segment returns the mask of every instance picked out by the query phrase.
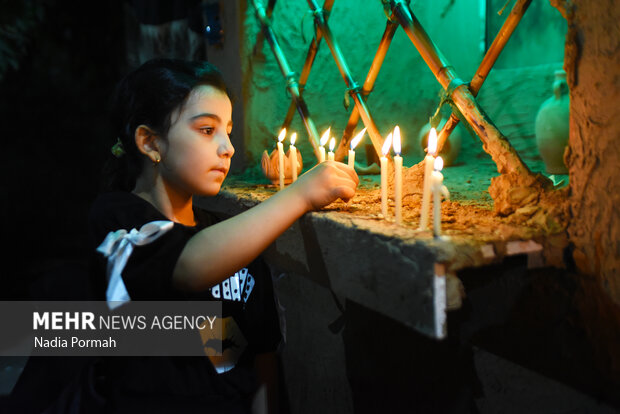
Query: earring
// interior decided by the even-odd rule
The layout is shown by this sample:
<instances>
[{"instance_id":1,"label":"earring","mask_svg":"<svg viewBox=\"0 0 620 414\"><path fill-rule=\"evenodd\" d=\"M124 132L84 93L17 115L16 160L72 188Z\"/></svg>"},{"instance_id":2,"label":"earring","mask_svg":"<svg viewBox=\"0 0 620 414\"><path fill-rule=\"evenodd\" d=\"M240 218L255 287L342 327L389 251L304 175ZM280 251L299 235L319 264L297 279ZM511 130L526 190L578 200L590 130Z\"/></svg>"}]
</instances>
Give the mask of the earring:
<instances>
[{"instance_id":1,"label":"earring","mask_svg":"<svg viewBox=\"0 0 620 414\"><path fill-rule=\"evenodd\" d=\"M160 163L161 159L159 154L155 154L155 158L153 162L153 165L156 166Z\"/></svg>"}]
</instances>

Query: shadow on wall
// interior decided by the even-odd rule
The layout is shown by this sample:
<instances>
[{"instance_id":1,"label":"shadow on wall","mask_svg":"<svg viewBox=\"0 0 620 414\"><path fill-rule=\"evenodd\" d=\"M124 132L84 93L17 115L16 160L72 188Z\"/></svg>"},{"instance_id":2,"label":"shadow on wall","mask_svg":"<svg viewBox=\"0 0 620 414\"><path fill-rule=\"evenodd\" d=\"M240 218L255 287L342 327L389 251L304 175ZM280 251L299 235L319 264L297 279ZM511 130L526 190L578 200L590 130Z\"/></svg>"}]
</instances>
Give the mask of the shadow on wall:
<instances>
[{"instance_id":1,"label":"shadow on wall","mask_svg":"<svg viewBox=\"0 0 620 414\"><path fill-rule=\"evenodd\" d=\"M391 319L347 300L346 305L346 324L342 333L345 349L347 371L355 413L409 412L432 413L477 413L474 400L481 395L481 386L477 377L471 348L459 343L458 330L453 329L455 321L449 313L448 323L452 330L447 339L440 341L422 336Z\"/></svg>"}]
</instances>

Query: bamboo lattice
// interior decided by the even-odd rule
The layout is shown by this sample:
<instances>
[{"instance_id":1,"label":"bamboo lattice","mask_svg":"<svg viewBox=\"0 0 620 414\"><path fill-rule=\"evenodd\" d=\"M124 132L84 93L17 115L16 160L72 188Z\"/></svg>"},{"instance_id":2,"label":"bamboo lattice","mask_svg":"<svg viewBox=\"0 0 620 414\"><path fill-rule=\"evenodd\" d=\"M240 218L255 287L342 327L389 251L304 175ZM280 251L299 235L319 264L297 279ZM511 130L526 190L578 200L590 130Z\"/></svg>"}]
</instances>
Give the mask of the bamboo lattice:
<instances>
[{"instance_id":1,"label":"bamboo lattice","mask_svg":"<svg viewBox=\"0 0 620 414\"><path fill-rule=\"evenodd\" d=\"M293 98L282 127L288 127L296 109L302 118L312 145L318 158L318 134L302 95L303 90L322 40L326 43L347 87L348 92L355 103L335 155L337 162L344 159L353 132L361 119L368 132L375 151L380 154L383 141L365 101L372 89L395 32L399 26L403 29L441 86L446 96L481 140L484 151L490 155L497 166L498 173L521 177L526 182L538 182L543 187L547 186L543 179L530 171L510 143L480 107L475 98L495 62L529 6L532 0L518 0L514 6L484 57L471 83L464 82L428 35L414 14L407 0L381 0L386 13L386 27L363 85L359 85L352 76L345 58L329 27L328 18L335 0L326 0L321 8L315 0L306 0L314 18L316 33L309 46L304 65L299 78L295 79L274 34L269 17L276 0L270 0L267 10L260 4L260 0L251 0L259 21L287 83L287 87ZM439 150L460 120L454 111L440 133L438 145Z\"/></svg>"}]
</instances>

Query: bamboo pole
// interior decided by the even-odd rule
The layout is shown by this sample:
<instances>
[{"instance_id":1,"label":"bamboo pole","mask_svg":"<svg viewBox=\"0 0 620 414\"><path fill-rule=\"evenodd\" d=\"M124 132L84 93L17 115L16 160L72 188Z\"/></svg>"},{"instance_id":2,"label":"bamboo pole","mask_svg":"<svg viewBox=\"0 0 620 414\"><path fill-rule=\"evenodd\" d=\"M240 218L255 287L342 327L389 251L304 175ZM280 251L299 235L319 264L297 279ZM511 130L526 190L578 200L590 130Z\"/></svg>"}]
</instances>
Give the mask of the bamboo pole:
<instances>
[{"instance_id":1,"label":"bamboo pole","mask_svg":"<svg viewBox=\"0 0 620 414\"><path fill-rule=\"evenodd\" d=\"M326 23L324 14L317 4L315 0L308 0L309 5L314 14L315 23L317 27L322 33L322 35L329 48L341 74L350 91L350 93L358 109L363 122L366 127L372 142L374 148L377 154L381 154L381 149L383 140L373 120L362 96L360 88L353 79L347 64L338 45L335 41L329 27Z\"/></svg>"},{"instance_id":2,"label":"bamboo pole","mask_svg":"<svg viewBox=\"0 0 620 414\"><path fill-rule=\"evenodd\" d=\"M388 19L382 38L365 80L362 90L362 95L366 98L371 92L390 45L397 28L399 27L398 22ZM358 108L354 106L351 113L346 127L339 145L335 154L336 161L342 161L348 153L348 147L355 129L359 121L360 115Z\"/></svg>"},{"instance_id":3,"label":"bamboo pole","mask_svg":"<svg viewBox=\"0 0 620 414\"><path fill-rule=\"evenodd\" d=\"M518 0L507 17L481 62L478 69L471 82L469 87L472 94L475 98L500 54L528 8L532 0ZM438 151L441 151L445 142L460 121L457 115L452 113L448 120L438 135Z\"/></svg>"},{"instance_id":4,"label":"bamboo pole","mask_svg":"<svg viewBox=\"0 0 620 414\"><path fill-rule=\"evenodd\" d=\"M492 158L496 164L499 173L515 173L526 176L533 176L533 174L521 159L516 151L509 142L480 108L471 92L455 73L454 69L447 61L429 37L417 19L407 5L401 0L389 0L393 15L397 19L416 48L442 87L449 92L454 103L483 143L483 148Z\"/></svg>"},{"instance_id":5,"label":"bamboo pole","mask_svg":"<svg viewBox=\"0 0 620 414\"><path fill-rule=\"evenodd\" d=\"M260 21L263 33L270 46L282 73L287 81L287 88L292 97L295 102L298 111L303 121L307 131L317 159L319 156L319 136L314 123L311 118L305 102L301 96L298 84L295 78L295 74L291 69L273 31L271 24L266 14L265 8L256 1L258 0L251 0L255 9L257 18Z\"/></svg>"},{"instance_id":6,"label":"bamboo pole","mask_svg":"<svg viewBox=\"0 0 620 414\"><path fill-rule=\"evenodd\" d=\"M306 58L299 80L299 86L300 92L302 95L318 50L322 36L321 32L315 29L315 35L309 47ZM284 128L289 128L291 122L296 110L296 106L295 101L291 101L288 111L282 126ZM326 0L323 6L324 12L328 15L330 12L335 0ZM328 16L324 18L327 20Z\"/></svg>"},{"instance_id":7,"label":"bamboo pole","mask_svg":"<svg viewBox=\"0 0 620 414\"><path fill-rule=\"evenodd\" d=\"M257 51L262 50L264 40L263 33L262 31L257 34L256 42L254 48L254 53L255 55ZM268 19L271 19L271 17L273 10L275 6L276 0L269 0L266 9L265 13Z\"/></svg>"},{"instance_id":8,"label":"bamboo pole","mask_svg":"<svg viewBox=\"0 0 620 414\"><path fill-rule=\"evenodd\" d=\"M267 6L266 10L266 14L268 18L271 18L272 13L275 6L276 0L269 0Z\"/></svg>"}]
</instances>

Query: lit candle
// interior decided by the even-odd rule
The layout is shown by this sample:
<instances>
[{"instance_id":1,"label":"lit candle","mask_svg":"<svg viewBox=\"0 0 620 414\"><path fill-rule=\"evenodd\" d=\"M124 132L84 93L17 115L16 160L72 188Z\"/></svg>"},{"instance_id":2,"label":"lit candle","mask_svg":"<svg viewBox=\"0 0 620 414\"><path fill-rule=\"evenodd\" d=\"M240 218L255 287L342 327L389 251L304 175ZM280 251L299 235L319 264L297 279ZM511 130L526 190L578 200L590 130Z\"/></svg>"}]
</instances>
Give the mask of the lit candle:
<instances>
[{"instance_id":1,"label":"lit candle","mask_svg":"<svg viewBox=\"0 0 620 414\"><path fill-rule=\"evenodd\" d=\"M277 150L278 148L278 158L279 180L279 187L281 191L284 187L284 154L282 141L283 141L286 135L286 130L287 129L283 128L280 133L278 137Z\"/></svg>"},{"instance_id":2,"label":"lit candle","mask_svg":"<svg viewBox=\"0 0 620 414\"><path fill-rule=\"evenodd\" d=\"M325 149L324 147L328 140L329 140L331 127L329 127L321 137L320 139L319 154L319 163L321 163L325 161Z\"/></svg>"},{"instance_id":3,"label":"lit candle","mask_svg":"<svg viewBox=\"0 0 620 414\"><path fill-rule=\"evenodd\" d=\"M420 229L425 230L428 225L430 202L430 177L433 171L437 147L437 134L435 128L431 128L428 137L427 155L425 156L424 163L424 181L422 205L420 220Z\"/></svg>"},{"instance_id":4,"label":"lit candle","mask_svg":"<svg viewBox=\"0 0 620 414\"><path fill-rule=\"evenodd\" d=\"M395 153L394 160L395 175L394 176L395 198L395 221L397 225L402 224L402 170L403 160L400 155L401 149L401 145L400 130L398 126L396 126L393 135L393 148Z\"/></svg>"},{"instance_id":5,"label":"lit candle","mask_svg":"<svg viewBox=\"0 0 620 414\"><path fill-rule=\"evenodd\" d=\"M297 157L297 151L295 145L297 135L298 134L294 133L291 135L290 142L290 154L292 173L292 180L294 183L297 179L298 162Z\"/></svg>"},{"instance_id":6,"label":"lit candle","mask_svg":"<svg viewBox=\"0 0 620 414\"><path fill-rule=\"evenodd\" d=\"M328 160L334 161L334 153L333 151L335 147L335 139L333 136L330 141L328 156Z\"/></svg>"},{"instance_id":7,"label":"lit candle","mask_svg":"<svg viewBox=\"0 0 620 414\"><path fill-rule=\"evenodd\" d=\"M392 133L390 133L385 140L382 149L382 154L384 154L380 157L381 177L381 210L383 217L387 218L387 191L388 183L387 185L388 162L387 155L389 152L392 142Z\"/></svg>"},{"instance_id":8,"label":"lit candle","mask_svg":"<svg viewBox=\"0 0 620 414\"><path fill-rule=\"evenodd\" d=\"M350 149L348 153L348 166L352 168L355 168L355 152L354 150L363 137L365 132L366 132L366 128L363 128L361 132L356 135L351 141L350 145Z\"/></svg>"},{"instance_id":9,"label":"lit candle","mask_svg":"<svg viewBox=\"0 0 620 414\"><path fill-rule=\"evenodd\" d=\"M432 171L430 180L431 182L431 190L433 194L433 233L435 237L440 237L441 233L441 199L442 193L447 192L447 190L443 185L443 176L440 171L443 169L443 160L439 155L434 162L434 171Z\"/></svg>"}]
</instances>

